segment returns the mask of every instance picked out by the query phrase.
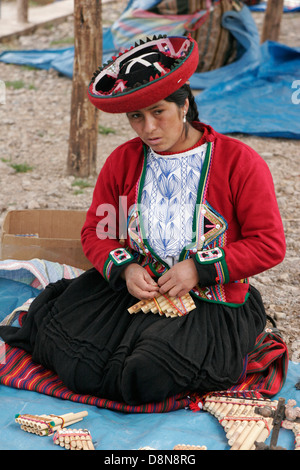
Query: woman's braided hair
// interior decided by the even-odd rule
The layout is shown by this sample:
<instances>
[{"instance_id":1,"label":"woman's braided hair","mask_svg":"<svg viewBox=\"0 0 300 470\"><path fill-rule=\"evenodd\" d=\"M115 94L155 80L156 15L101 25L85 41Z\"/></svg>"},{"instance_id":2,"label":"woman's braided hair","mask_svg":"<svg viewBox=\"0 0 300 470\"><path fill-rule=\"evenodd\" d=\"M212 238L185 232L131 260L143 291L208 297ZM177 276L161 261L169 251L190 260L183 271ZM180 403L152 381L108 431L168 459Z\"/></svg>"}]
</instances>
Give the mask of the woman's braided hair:
<instances>
[{"instance_id":1,"label":"woman's braided hair","mask_svg":"<svg viewBox=\"0 0 300 470\"><path fill-rule=\"evenodd\" d=\"M164 99L169 102L173 102L180 108L184 106L187 97L189 101L189 108L186 117L188 122L199 121L199 117L198 110L191 88L188 84L184 84L182 87Z\"/></svg>"}]
</instances>

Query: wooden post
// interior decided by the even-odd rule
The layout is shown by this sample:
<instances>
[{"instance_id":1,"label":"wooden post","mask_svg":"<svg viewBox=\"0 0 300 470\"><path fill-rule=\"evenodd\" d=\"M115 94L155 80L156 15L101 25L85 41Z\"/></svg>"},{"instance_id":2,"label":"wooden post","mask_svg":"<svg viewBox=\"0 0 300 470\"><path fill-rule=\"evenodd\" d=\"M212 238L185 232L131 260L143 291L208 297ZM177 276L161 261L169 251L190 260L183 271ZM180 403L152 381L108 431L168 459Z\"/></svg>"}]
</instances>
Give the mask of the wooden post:
<instances>
[{"instance_id":1,"label":"wooden post","mask_svg":"<svg viewBox=\"0 0 300 470\"><path fill-rule=\"evenodd\" d=\"M71 105L71 115L68 158L67 163L67 169L68 173L75 176L86 177L95 174L96 170L97 145L99 112L90 102L87 95L87 89L94 72L101 63L102 55L102 33L101 10L101 0L74 0L74 18L75 44L73 74Z\"/></svg>"},{"instance_id":2,"label":"wooden post","mask_svg":"<svg viewBox=\"0 0 300 470\"><path fill-rule=\"evenodd\" d=\"M283 6L284 0L268 0L267 5L262 32L261 43L262 43L268 40L273 41L278 41L280 31L280 27L283 10Z\"/></svg>"},{"instance_id":3,"label":"wooden post","mask_svg":"<svg viewBox=\"0 0 300 470\"><path fill-rule=\"evenodd\" d=\"M20 23L28 23L28 0L17 0L17 5L16 3L17 9L17 21Z\"/></svg>"}]
</instances>

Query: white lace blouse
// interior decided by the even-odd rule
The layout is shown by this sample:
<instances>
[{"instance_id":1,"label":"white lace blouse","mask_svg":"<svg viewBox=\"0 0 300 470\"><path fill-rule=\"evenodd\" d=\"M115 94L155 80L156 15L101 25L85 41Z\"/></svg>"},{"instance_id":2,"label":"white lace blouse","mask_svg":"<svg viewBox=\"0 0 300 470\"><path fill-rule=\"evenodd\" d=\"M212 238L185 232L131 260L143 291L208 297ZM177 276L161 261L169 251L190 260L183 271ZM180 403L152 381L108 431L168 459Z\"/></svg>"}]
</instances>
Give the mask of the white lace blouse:
<instances>
[{"instance_id":1,"label":"white lace blouse","mask_svg":"<svg viewBox=\"0 0 300 470\"><path fill-rule=\"evenodd\" d=\"M180 253L185 246L192 241L192 223L201 171L205 156L207 143L182 153L167 155L156 154L152 149L148 150L146 174L142 193L141 210L145 235L150 245L160 257L171 266L178 261Z\"/></svg>"}]
</instances>

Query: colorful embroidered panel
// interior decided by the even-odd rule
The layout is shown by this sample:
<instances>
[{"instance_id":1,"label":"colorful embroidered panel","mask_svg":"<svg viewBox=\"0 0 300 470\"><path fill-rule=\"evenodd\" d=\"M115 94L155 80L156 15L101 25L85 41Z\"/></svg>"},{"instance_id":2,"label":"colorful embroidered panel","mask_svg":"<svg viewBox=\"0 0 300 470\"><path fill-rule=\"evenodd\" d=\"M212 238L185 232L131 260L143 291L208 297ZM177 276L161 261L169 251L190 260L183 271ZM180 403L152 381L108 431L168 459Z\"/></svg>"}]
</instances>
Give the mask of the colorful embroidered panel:
<instances>
[{"instance_id":1,"label":"colorful embroidered panel","mask_svg":"<svg viewBox=\"0 0 300 470\"><path fill-rule=\"evenodd\" d=\"M133 257L127 250L123 248L119 248L119 249L112 250L109 255L114 264L118 265L122 265L133 259Z\"/></svg>"},{"instance_id":2,"label":"colorful embroidered panel","mask_svg":"<svg viewBox=\"0 0 300 470\"><path fill-rule=\"evenodd\" d=\"M224 218L218 214L207 204L200 204L197 206L198 212L196 234L197 251L199 251L206 247L214 241L227 230L227 224Z\"/></svg>"},{"instance_id":3,"label":"colorful embroidered panel","mask_svg":"<svg viewBox=\"0 0 300 470\"><path fill-rule=\"evenodd\" d=\"M207 143L183 153L168 155L159 155L149 148L147 156L146 172L140 202L140 209L144 227L144 235L153 249L161 259L171 265L178 261L181 251L193 240L193 221L201 172L207 148Z\"/></svg>"},{"instance_id":4,"label":"colorful embroidered panel","mask_svg":"<svg viewBox=\"0 0 300 470\"><path fill-rule=\"evenodd\" d=\"M219 259L223 257L224 254L221 249L217 248L213 248L215 249L199 251L196 256L197 261L203 264L208 263L214 262Z\"/></svg>"}]
</instances>

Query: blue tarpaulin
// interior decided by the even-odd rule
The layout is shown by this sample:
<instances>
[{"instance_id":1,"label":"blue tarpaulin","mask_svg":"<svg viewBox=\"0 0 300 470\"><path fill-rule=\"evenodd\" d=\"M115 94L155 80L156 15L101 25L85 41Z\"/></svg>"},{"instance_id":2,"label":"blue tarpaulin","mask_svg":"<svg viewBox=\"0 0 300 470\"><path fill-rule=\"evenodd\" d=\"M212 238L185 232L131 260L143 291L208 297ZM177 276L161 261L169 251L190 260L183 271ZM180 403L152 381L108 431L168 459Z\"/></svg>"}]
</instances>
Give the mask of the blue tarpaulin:
<instances>
[{"instance_id":1,"label":"blue tarpaulin","mask_svg":"<svg viewBox=\"0 0 300 470\"><path fill-rule=\"evenodd\" d=\"M69 78L73 78L74 47L54 49L32 50L17 50L5 51L0 54L0 61L8 64L25 65L36 68L48 70L52 68ZM113 54L117 52L114 45L111 30L107 28L103 32L103 63L110 59Z\"/></svg>"},{"instance_id":2,"label":"blue tarpaulin","mask_svg":"<svg viewBox=\"0 0 300 470\"><path fill-rule=\"evenodd\" d=\"M218 131L224 133L233 133L238 132L263 136L299 139L300 135L300 121L299 116L300 106L298 97L300 62L300 49L288 47L280 43L268 42L261 45L256 25L248 7L244 6L240 12L232 11L226 12L223 16L222 23L235 37L237 45L237 58L233 63L208 72L196 73L190 79L192 88L196 90L203 90L196 99L201 120L211 125ZM0 61L10 63L48 69L53 68L71 79L73 75L74 47L64 49L56 49L21 51L6 51L0 54ZM103 63L119 51L113 27L104 29L103 36ZM142 2L130 1L117 23L122 24L126 32L126 21L131 25L130 8L134 9L136 4L140 4L138 9L151 7L159 2L152 0ZM136 38L129 34L127 44L123 42L122 47L127 47L134 43ZM174 34L178 34L178 21L174 27ZM153 27L158 25L153 18ZM135 17L135 21L144 21ZM172 28L168 34L172 35Z\"/></svg>"},{"instance_id":3,"label":"blue tarpaulin","mask_svg":"<svg viewBox=\"0 0 300 470\"><path fill-rule=\"evenodd\" d=\"M229 450L228 441L223 428L216 418L209 413L202 411L193 412L189 409L181 409L164 413L137 413L129 414L54 397L31 391L0 385L0 450L64 450L55 445L51 436L41 437L22 431L19 425L15 423L15 415L19 413L28 414L50 414L59 415L71 412L75 413L85 410L89 413L83 421L73 426L75 428L87 428L91 433L94 444L96 450L124 450L128 451L147 446L159 450L172 450L176 444L203 445L209 450ZM29 284L32 280L32 271L27 272L22 263L15 261L16 266L4 269L8 261L0 262L0 322L17 306L22 306L25 300L37 296L40 291ZM300 378L300 364L290 361L285 384L279 393L272 400L282 397L296 400L298 404L300 392L295 386ZM294 432L281 428L279 435L278 444L288 450L294 449ZM49 281L59 275L59 271L50 270L52 263L48 263L48 272L52 273ZM35 273L42 264L37 264L39 260L32 260L29 264L36 268ZM42 270L40 275L44 280L45 274ZM265 443L270 444L270 436Z\"/></svg>"},{"instance_id":4,"label":"blue tarpaulin","mask_svg":"<svg viewBox=\"0 0 300 470\"><path fill-rule=\"evenodd\" d=\"M287 3L283 5L283 12L286 13L291 13L300 11L300 5L299 1L293 1L295 2L289 1L291 2L285 2L283 3ZM250 6L249 7L251 11L259 12L263 12L266 10L267 2L260 2L256 5Z\"/></svg>"},{"instance_id":5,"label":"blue tarpaulin","mask_svg":"<svg viewBox=\"0 0 300 470\"><path fill-rule=\"evenodd\" d=\"M72 427L77 428L84 427L90 431L96 450L114 450L127 451L134 450L147 446L159 450L172 450L176 444L205 445L208 450L228 450L229 446L224 430L215 417L204 411L195 412L183 409L167 413L139 414L127 414L64 400L25 390L13 389L0 384L0 400L1 404L0 423L0 450L65 450L54 444L51 436L40 437L21 430L14 420L15 415L19 413L28 414L52 414L59 415L71 412L76 413L84 410L88 411L88 416L81 422ZM300 364L290 362L286 382L280 393L272 400L283 396L286 400L295 399L299 405L299 397L300 391L295 389L295 383L299 380ZM288 450L294 450L294 436L293 431L281 428L279 433L278 444ZM147 454L158 455L150 450ZM271 443L268 437L266 444ZM154 459L150 463L154 464Z\"/></svg>"},{"instance_id":6,"label":"blue tarpaulin","mask_svg":"<svg viewBox=\"0 0 300 470\"><path fill-rule=\"evenodd\" d=\"M296 80L300 70L300 50L296 50L274 42L266 42L261 47L261 60L255 68L227 81L221 82L205 90L196 97L196 102L199 109L200 119L204 122L210 124L216 131L227 134L237 132L267 137L274 137L300 139L300 80Z\"/></svg>"}]
</instances>

